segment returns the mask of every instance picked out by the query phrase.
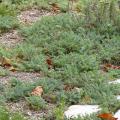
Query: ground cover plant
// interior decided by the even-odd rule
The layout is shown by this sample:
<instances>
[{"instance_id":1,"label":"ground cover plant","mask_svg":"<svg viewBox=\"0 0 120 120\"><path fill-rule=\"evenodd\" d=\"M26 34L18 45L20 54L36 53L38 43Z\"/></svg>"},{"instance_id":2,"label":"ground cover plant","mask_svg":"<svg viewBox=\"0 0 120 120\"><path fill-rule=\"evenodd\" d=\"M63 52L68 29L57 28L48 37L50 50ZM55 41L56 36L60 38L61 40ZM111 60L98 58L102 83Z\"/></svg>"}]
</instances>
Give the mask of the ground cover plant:
<instances>
[{"instance_id":1,"label":"ground cover plant","mask_svg":"<svg viewBox=\"0 0 120 120\"><path fill-rule=\"evenodd\" d=\"M66 107L76 104L97 104L101 107L103 112L115 113L120 107L120 101L116 99L116 95L119 95L120 91L120 87L119 84L108 84L109 81L116 79L120 77L120 31L120 10L118 5L118 1L111 0L107 1L103 0L103 1L96 0L88 1L83 1L73 2L65 0L66 1L33 0L30 4L30 0L10 0L7 6L6 5L7 0L0 4L0 24L0 30L2 33L8 31L12 29L18 29L18 25L19 27L19 32L24 39L21 44L17 45L13 48L7 49L4 47L0 47L0 76L9 76L10 72L22 72L33 72L38 73L42 72L43 76L38 79L38 80L31 83L22 82L22 81L15 78L11 79L7 84L0 83L0 99L1 105L0 109L3 107L7 107L7 103L12 102L14 103L22 100L26 102L30 110L39 111L45 111L50 108L50 103L54 106L53 110L47 113L47 115L41 117L40 119L45 120L65 120L64 113ZM53 11L55 8L55 6L51 6L53 2L60 10L58 15L52 16L48 16L44 17L40 20L33 24L28 26L19 25L16 21L17 17L15 16L20 12L20 8L27 8L35 6ZM19 114L13 113L12 112L13 116L10 115L11 112L6 109L0 110L0 116L1 120L23 120L28 118L24 117ZM32 95L31 93L37 86L41 86L44 92L39 96ZM94 114L83 118L79 118L75 120L101 120ZM14 6L13 11L9 6ZM12 14L14 10L16 13Z\"/></svg>"},{"instance_id":2,"label":"ground cover plant","mask_svg":"<svg viewBox=\"0 0 120 120\"><path fill-rule=\"evenodd\" d=\"M15 12L13 8L5 4L2 4L1 2L0 7L0 33L8 30L13 29L17 27L18 27L17 19L15 17Z\"/></svg>"}]
</instances>

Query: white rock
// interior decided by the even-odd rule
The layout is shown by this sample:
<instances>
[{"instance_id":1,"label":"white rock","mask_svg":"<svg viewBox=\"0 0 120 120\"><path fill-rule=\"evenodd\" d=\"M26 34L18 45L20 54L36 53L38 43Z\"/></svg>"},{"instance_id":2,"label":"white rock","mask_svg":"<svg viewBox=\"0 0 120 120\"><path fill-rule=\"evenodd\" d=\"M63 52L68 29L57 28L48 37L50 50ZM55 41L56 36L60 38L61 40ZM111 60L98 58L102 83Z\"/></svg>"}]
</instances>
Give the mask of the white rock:
<instances>
[{"instance_id":1,"label":"white rock","mask_svg":"<svg viewBox=\"0 0 120 120\"><path fill-rule=\"evenodd\" d=\"M120 120L120 110L119 110L115 113L114 117L119 119L116 120Z\"/></svg>"},{"instance_id":2,"label":"white rock","mask_svg":"<svg viewBox=\"0 0 120 120\"><path fill-rule=\"evenodd\" d=\"M109 84L115 84L120 83L120 79L117 79L117 80L109 82Z\"/></svg>"},{"instance_id":3,"label":"white rock","mask_svg":"<svg viewBox=\"0 0 120 120\"><path fill-rule=\"evenodd\" d=\"M120 100L120 95L118 95L117 98L117 100Z\"/></svg>"},{"instance_id":4,"label":"white rock","mask_svg":"<svg viewBox=\"0 0 120 120\"><path fill-rule=\"evenodd\" d=\"M98 105L73 105L69 107L67 111L65 111L64 115L65 113L65 115L68 119L73 118L77 118L79 116L83 117L84 116L89 115L93 113L97 112L101 110Z\"/></svg>"}]
</instances>

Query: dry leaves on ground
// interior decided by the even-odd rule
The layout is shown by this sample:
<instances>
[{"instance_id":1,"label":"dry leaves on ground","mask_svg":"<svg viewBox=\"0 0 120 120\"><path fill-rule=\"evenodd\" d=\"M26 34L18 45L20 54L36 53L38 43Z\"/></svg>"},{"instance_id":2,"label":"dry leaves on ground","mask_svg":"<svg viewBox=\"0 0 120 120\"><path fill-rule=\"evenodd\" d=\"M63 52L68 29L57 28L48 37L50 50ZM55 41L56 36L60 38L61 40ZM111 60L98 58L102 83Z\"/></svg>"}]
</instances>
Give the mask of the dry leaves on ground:
<instances>
[{"instance_id":1,"label":"dry leaves on ground","mask_svg":"<svg viewBox=\"0 0 120 120\"><path fill-rule=\"evenodd\" d=\"M102 71L107 72L108 72L109 69L118 70L120 70L120 66L109 64L104 64L100 66L102 70Z\"/></svg>"},{"instance_id":2,"label":"dry leaves on ground","mask_svg":"<svg viewBox=\"0 0 120 120\"><path fill-rule=\"evenodd\" d=\"M5 57L0 57L0 65L4 67L10 67L11 65L11 60Z\"/></svg>"},{"instance_id":3,"label":"dry leaves on ground","mask_svg":"<svg viewBox=\"0 0 120 120\"><path fill-rule=\"evenodd\" d=\"M31 93L31 95L40 96L43 94L43 90L42 86L38 86L34 89L33 90Z\"/></svg>"},{"instance_id":4,"label":"dry leaves on ground","mask_svg":"<svg viewBox=\"0 0 120 120\"><path fill-rule=\"evenodd\" d=\"M12 64L11 60L5 57L0 57L0 66L1 66L8 69L8 70L14 72L18 70L12 66Z\"/></svg>"},{"instance_id":5,"label":"dry leaves on ground","mask_svg":"<svg viewBox=\"0 0 120 120\"><path fill-rule=\"evenodd\" d=\"M48 65L48 69L50 69L54 68L53 62L51 58L49 56L46 60L46 64Z\"/></svg>"}]
</instances>

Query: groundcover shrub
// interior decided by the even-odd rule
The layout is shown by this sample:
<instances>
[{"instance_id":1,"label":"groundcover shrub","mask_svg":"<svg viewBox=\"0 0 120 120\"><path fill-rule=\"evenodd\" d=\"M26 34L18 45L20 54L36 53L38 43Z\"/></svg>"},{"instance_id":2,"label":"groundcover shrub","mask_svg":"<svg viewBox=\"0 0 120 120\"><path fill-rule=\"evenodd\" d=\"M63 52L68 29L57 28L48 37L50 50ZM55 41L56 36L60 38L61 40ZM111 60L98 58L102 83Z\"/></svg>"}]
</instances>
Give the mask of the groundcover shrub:
<instances>
[{"instance_id":1,"label":"groundcover shrub","mask_svg":"<svg viewBox=\"0 0 120 120\"><path fill-rule=\"evenodd\" d=\"M18 22L15 16L16 14L15 9L14 11L14 6L12 9L12 6L2 3L0 5L0 33L3 32L7 31L8 30L13 29L17 27L18 27Z\"/></svg>"},{"instance_id":2,"label":"groundcover shrub","mask_svg":"<svg viewBox=\"0 0 120 120\"><path fill-rule=\"evenodd\" d=\"M63 120L63 114L65 107L70 105L77 104L99 104L104 112L110 112L115 113L119 108L120 102L116 100L116 95L118 95L120 90L119 85L108 84L109 80L112 79L119 78L120 74L118 70L110 69L106 72L103 71L101 67L104 63L107 63L119 66L120 57L120 53L119 16L119 11L116 6L116 2L112 0L108 1L103 0L103 1L93 0L95 1L86 1L83 11L83 16L76 14L66 13L62 13L58 15L54 16L49 16L41 19L41 20L30 26L22 27L19 31L24 39L22 44L18 45L14 48L8 53L3 49L1 47L0 52L1 56L5 56L12 60L12 65L23 71L42 72L45 78L40 78L37 82L28 84L15 80L11 81L10 86L6 88L0 87L2 96L6 102L16 102L22 99L27 101L30 108L39 110L40 109L46 109L49 103L56 105L56 109L52 114L53 119L59 120L59 119ZM0 15L0 30L3 32L10 29L14 29L17 25L13 20L14 19L8 11L5 11L4 15ZM44 90L44 94L40 97L35 96L31 96L32 90L38 86L42 86ZM76 120L99 120L96 115L92 115L84 118L79 118ZM17 0L11 0L13 4L18 5L30 0L25 0L21 1ZM45 61L49 58L52 63L51 68L49 68L49 64ZM70 90L66 91L65 86L73 86ZM9 112L5 112L5 117L9 118ZM6 75L3 70L2 75ZM47 120L52 118L48 116ZM46 0L45 2L50 2ZM60 102L63 100L63 103Z\"/></svg>"}]
</instances>

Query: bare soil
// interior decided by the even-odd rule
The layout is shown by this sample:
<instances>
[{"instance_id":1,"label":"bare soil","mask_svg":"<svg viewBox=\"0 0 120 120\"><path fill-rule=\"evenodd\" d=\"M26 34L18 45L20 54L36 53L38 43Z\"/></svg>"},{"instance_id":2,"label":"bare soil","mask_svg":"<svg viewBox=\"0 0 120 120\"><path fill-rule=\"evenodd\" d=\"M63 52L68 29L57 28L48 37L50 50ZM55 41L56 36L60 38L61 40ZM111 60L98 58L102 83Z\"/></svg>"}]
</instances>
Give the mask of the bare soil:
<instances>
[{"instance_id":1,"label":"bare soil","mask_svg":"<svg viewBox=\"0 0 120 120\"><path fill-rule=\"evenodd\" d=\"M19 34L17 30L12 30L7 33L3 33L0 37L0 42L2 45L3 46L8 47L6 48L10 48L14 47L22 42L23 40L22 36Z\"/></svg>"},{"instance_id":2,"label":"bare soil","mask_svg":"<svg viewBox=\"0 0 120 120\"><path fill-rule=\"evenodd\" d=\"M55 105L51 104L48 105L49 108L47 108L44 110L34 111L36 110L31 110L28 105L26 101L22 100L19 101L15 103L16 102L7 103L8 109L12 112L18 112L22 113L25 117L26 118L29 120L41 120L44 116L48 116L48 113L52 113L53 109L54 109Z\"/></svg>"},{"instance_id":3,"label":"bare soil","mask_svg":"<svg viewBox=\"0 0 120 120\"><path fill-rule=\"evenodd\" d=\"M0 77L0 83L5 85L9 83L8 82L12 79L15 78L22 81L26 83L27 82L28 83L37 81L39 78L43 77L42 73L38 73L26 72L10 72L8 76Z\"/></svg>"},{"instance_id":4,"label":"bare soil","mask_svg":"<svg viewBox=\"0 0 120 120\"><path fill-rule=\"evenodd\" d=\"M33 8L32 9L26 10L21 12L17 17L19 22L23 25L31 25L42 18L46 16L48 16L55 15L55 14L51 12L46 10L42 10L41 8L41 10ZM19 30L12 30L6 33L1 34L0 37L0 43L1 45L6 47L9 48L15 47L16 45L20 44L23 40L23 38L18 31Z\"/></svg>"},{"instance_id":5,"label":"bare soil","mask_svg":"<svg viewBox=\"0 0 120 120\"><path fill-rule=\"evenodd\" d=\"M26 25L26 24L30 25L38 20L40 20L42 17L54 15L55 14L46 10L44 10L40 9L42 10L36 9L33 8L33 9L22 11L20 15L17 16L20 22L21 23Z\"/></svg>"}]
</instances>

